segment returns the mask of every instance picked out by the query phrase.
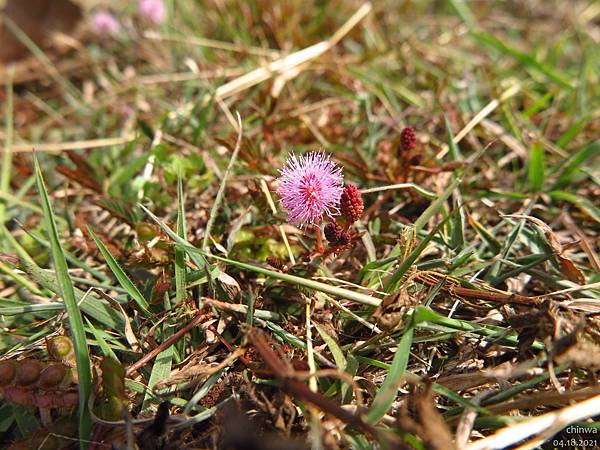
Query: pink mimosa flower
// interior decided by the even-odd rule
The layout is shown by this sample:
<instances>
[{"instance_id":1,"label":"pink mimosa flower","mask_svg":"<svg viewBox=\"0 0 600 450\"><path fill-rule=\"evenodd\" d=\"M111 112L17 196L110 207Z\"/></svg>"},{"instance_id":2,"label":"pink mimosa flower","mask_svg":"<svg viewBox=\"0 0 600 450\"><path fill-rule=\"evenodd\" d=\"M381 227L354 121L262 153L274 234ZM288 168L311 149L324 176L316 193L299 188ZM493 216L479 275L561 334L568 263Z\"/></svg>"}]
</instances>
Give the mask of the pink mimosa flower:
<instances>
[{"instance_id":1,"label":"pink mimosa flower","mask_svg":"<svg viewBox=\"0 0 600 450\"><path fill-rule=\"evenodd\" d=\"M341 169L330 158L328 154L317 152L312 152L298 157L294 153L290 155L285 165L279 172L277 192L282 206L287 213L290 222L301 227L320 222L325 214L331 217L339 212L339 203L343 188L343 177Z\"/></svg>"},{"instance_id":2,"label":"pink mimosa flower","mask_svg":"<svg viewBox=\"0 0 600 450\"><path fill-rule=\"evenodd\" d=\"M140 15L148 19L156 24L160 24L165 20L166 14L166 8L164 2L161 0L140 0L138 8Z\"/></svg>"},{"instance_id":3,"label":"pink mimosa flower","mask_svg":"<svg viewBox=\"0 0 600 450\"><path fill-rule=\"evenodd\" d=\"M114 15L107 11L98 11L93 14L91 23L95 31L101 34L106 34L114 36L120 31L121 27L119 22Z\"/></svg>"}]
</instances>

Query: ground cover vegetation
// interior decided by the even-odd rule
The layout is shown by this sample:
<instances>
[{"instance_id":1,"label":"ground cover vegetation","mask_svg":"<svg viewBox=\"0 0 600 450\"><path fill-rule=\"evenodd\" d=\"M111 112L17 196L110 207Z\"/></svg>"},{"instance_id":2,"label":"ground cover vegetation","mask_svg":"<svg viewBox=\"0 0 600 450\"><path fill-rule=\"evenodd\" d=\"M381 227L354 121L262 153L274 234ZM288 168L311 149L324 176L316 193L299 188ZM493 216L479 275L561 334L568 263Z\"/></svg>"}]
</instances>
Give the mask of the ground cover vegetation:
<instances>
[{"instance_id":1,"label":"ground cover vegetation","mask_svg":"<svg viewBox=\"0 0 600 450\"><path fill-rule=\"evenodd\" d=\"M0 441L8 448L78 448L369 449L598 448L600 430L600 331L600 160L600 6L594 1L292 1L192 1L90 2L6 0L0 28L0 327Z\"/></svg>"}]
</instances>

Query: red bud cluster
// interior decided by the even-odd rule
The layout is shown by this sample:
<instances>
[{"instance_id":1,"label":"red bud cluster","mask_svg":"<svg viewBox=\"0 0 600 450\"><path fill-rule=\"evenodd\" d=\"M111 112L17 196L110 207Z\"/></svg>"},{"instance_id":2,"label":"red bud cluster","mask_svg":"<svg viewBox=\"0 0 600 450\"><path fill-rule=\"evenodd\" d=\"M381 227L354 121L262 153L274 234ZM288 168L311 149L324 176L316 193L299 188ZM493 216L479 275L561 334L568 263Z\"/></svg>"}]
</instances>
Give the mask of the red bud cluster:
<instances>
[{"instance_id":1,"label":"red bud cluster","mask_svg":"<svg viewBox=\"0 0 600 450\"><path fill-rule=\"evenodd\" d=\"M416 134L413 128L408 126L401 131L400 142L400 153L404 153L408 152L412 150L416 147L417 140L416 139Z\"/></svg>"},{"instance_id":2,"label":"red bud cluster","mask_svg":"<svg viewBox=\"0 0 600 450\"><path fill-rule=\"evenodd\" d=\"M346 185L343 191L340 201L340 211L346 220L348 224L352 224L360 218L364 210L364 206L361 194L358 188L353 185Z\"/></svg>"},{"instance_id":3,"label":"red bud cluster","mask_svg":"<svg viewBox=\"0 0 600 450\"><path fill-rule=\"evenodd\" d=\"M327 224L324 229L324 233L326 238L329 243L335 246L339 246L348 244L351 239L350 233L342 228L337 221L333 220L333 221Z\"/></svg>"}]
</instances>

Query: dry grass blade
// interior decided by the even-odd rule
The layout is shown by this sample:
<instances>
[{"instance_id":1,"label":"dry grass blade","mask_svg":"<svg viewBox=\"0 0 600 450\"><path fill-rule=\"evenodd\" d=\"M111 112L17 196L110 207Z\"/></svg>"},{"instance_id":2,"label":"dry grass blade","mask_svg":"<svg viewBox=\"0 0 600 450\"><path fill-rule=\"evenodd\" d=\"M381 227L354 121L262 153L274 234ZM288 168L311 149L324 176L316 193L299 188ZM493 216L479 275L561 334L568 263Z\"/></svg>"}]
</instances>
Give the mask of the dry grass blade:
<instances>
[{"instance_id":1,"label":"dry grass blade","mask_svg":"<svg viewBox=\"0 0 600 450\"><path fill-rule=\"evenodd\" d=\"M541 435L547 439L548 438L569 425L597 415L600 410L600 394L582 402L512 425L501 430L490 436L470 444L466 448L466 450L488 450L503 449L536 435ZM537 440L534 446L522 448L533 448L538 445Z\"/></svg>"},{"instance_id":2,"label":"dry grass blade","mask_svg":"<svg viewBox=\"0 0 600 450\"><path fill-rule=\"evenodd\" d=\"M363 4L333 36L330 40L320 42L311 46L276 60L266 65L266 67L260 67L217 88L215 95L218 98L223 99L240 93L277 75L284 75L292 73L299 67L316 59L328 51L338 42L371 11L372 5L368 2ZM189 113L189 107L186 107L177 111L177 113L184 116ZM211 100L207 97L204 103L207 104ZM295 71L295 76L299 73Z\"/></svg>"}]
</instances>

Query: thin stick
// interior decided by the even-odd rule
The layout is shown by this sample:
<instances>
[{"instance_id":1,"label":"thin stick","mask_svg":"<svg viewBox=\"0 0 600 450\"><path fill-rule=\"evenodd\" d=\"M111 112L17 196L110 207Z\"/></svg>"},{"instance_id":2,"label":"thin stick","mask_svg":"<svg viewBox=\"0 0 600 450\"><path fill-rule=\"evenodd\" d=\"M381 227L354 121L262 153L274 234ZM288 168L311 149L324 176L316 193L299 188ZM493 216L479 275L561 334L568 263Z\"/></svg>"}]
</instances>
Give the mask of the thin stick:
<instances>
[{"instance_id":1,"label":"thin stick","mask_svg":"<svg viewBox=\"0 0 600 450\"><path fill-rule=\"evenodd\" d=\"M12 152L19 153L23 152L27 153L32 152L34 147L36 152L56 152L95 148L126 144L133 141L135 139L135 135L131 134L123 137L106 138L102 139L85 140L70 142L46 143L23 143L13 144L12 148ZM5 151L2 148L0 151Z\"/></svg>"},{"instance_id":2,"label":"thin stick","mask_svg":"<svg viewBox=\"0 0 600 450\"><path fill-rule=\"evenodd\" d=\"M323 242L322 236L321 234L321 230L319 226L315 224L313 227L315 232L316 240L316 252L320 254L322 254L325 252L325 248Z\"/></svg>"},{"instance_id":3,"label":"thin stick","mask_svg":"<svg viewBox=\"0 0 600 450\"><path fill-rule=\"evenodd\" d=\"M169 338L162 343L153 350L128 367L126 370L126 375L130 375L139 369L163 351L172 345L193 328L198 325L206 321L206 320L210 315L210 313L202 313L198 312L196 316L182 328L176 332Z\"/></svg>"},{"instance_id":4,"label":"thin stick","mask_svg":"<svg viewBox=\"0 0 600 450\"><path fill-rule=\"evenodd\" d=\"M502 303L510 303L528 305L537 305L543 302L543 297L529 297L518 294L514 294L500 291L485 291L476 289L466 288L453 284L445 284L442 289L452 295L468 298L473 298ZM428 277L427 275L433 275L432 271L427 273L428 274L422 273L415 275L415 280L431 286L436 285L439 281L433 277ZM442 279L444 276L440 274L435 274Z\"/></svg>"}]
</instances>

